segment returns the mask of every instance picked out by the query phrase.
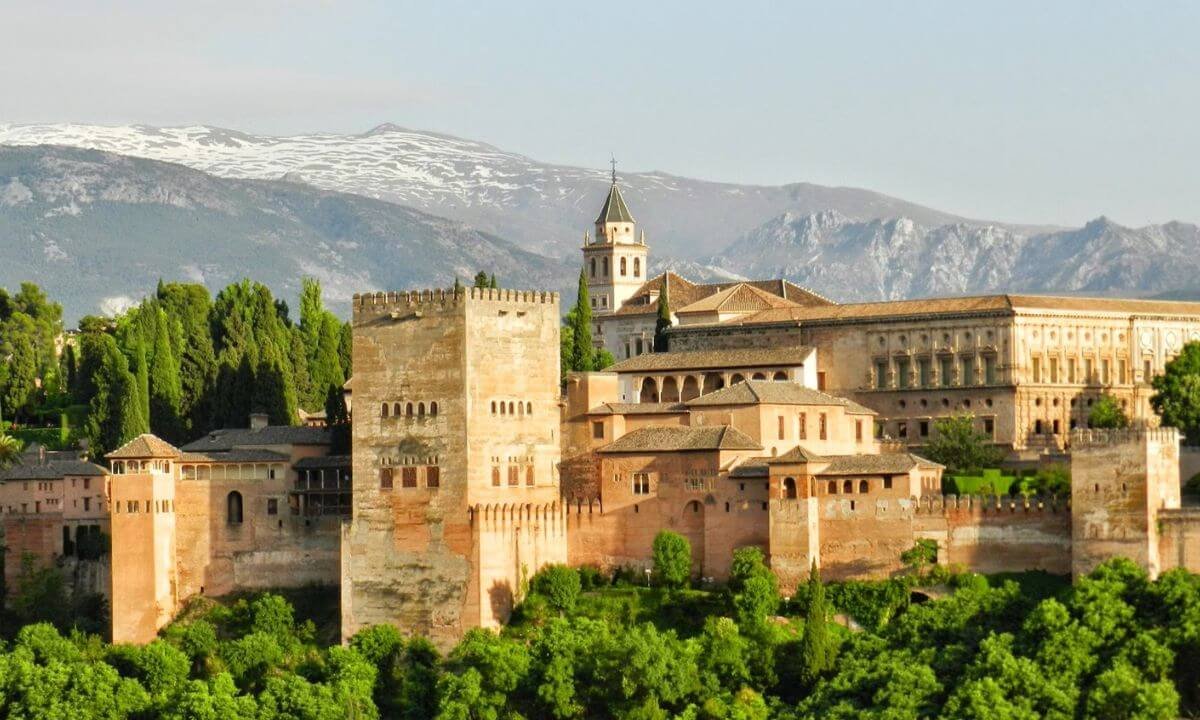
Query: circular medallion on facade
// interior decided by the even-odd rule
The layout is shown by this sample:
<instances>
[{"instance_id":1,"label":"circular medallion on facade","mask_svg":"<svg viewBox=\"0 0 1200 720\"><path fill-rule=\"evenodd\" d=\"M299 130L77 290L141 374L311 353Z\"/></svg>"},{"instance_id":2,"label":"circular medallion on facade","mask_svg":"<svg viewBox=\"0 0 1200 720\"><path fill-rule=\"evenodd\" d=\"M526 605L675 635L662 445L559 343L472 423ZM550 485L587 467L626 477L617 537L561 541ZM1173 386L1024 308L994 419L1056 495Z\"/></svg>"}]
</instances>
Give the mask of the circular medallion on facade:
<instances>
[{"instance_id":1,"label":"circular medallion on facade","mask_svg":"<svg viewBox=\"0 0 1200 720\"><path fill-rule=\"evenodd\" d=\"M1164 341L1167 348L1172 350L1175 349L1177 342L1177 337L1175 331L1168 331L1164 337Z\"/></svg>"},{"instance_id":2,"label":"circular medallion on facade","mask_svg":"<svg viewBox=\"0 0 1200 720\"><path fill-rule=\"evenodd\" d=\"M1148 349L1152 348L1153 342L1152 333L1148 330L1142 330L1139 337L1141 347Z\"/></svg>"}]
</instances>

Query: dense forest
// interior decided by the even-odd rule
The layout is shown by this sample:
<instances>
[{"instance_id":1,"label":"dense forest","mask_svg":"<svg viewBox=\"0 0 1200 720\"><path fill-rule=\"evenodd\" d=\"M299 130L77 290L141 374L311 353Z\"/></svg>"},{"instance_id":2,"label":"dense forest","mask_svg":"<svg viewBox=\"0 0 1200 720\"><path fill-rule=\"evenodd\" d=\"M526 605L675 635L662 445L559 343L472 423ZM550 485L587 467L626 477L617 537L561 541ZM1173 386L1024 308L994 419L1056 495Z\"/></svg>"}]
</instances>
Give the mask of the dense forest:
<instances>
[{"instance_id":1,"label":"dense forest","mask_svg":"<svg viewBox=\"0 0 1200 720\"><path fill-rule=\"evenodd\" d=\"M21 626L0 655L0 711L5 717L234 719L435 718L439 720L554 718L733 720L845 718L1072 719L1177 718L1200 707L1200 576L1173 570L1152 581L1131 561L1112 560L1072 585L1064 578L1035 574L991 578L929 566L920 546L905 554L911 570L890 580L823 584L816 574L791 597L781 597L758 549L738 550L727 587L690 587L690 551L684 538L664 532L656 543L651 587L640 573L550 567L533 577L511 623L501 631L473 630L444 655L427 641L389 626L367 627L344 646L336 644L336 589L313 588L283 596L268 593L219 604L210 599L195 600L155 642L143 647L108 645L61 618Z\"/></svg>"},{"instance_id":2,"label":"dense forest","mask_svg":"<svg viewBox=\"0 0 1200 720\"><path fill-rule=\"evenodd\" d=\"M26 282L15 295L0 289L0 351L11 359L0 368L0 408L19 438L58 447L85 437L97 457L142 432L152 432L174 443L184 443L218 427L245 427L251 412L267 413L274 424L296 424L298 408L344 416L342 386L350 371L350 328L324 307L318 281L303 280L298 323L291 320L287 303L273 297L267 286L247 280L227 286L213 298L203 285L160 282L154 294L114 318L84 316L76 333L63 334L61 309L35 285Z\"/></svg>"}]
</instances>

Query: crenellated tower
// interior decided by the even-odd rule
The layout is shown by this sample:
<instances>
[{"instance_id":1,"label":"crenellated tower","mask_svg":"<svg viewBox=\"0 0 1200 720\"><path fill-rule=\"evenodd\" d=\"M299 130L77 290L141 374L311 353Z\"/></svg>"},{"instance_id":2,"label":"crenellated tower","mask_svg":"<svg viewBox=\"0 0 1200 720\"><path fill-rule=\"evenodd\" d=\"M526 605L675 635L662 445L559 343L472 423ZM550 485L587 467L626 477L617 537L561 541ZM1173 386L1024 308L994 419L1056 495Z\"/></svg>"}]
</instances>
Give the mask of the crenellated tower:
<instances>
[{"instance_id":1,"label":"crenellated tower","mask_svg":"<svg viewBox=\"0 0 1200 720\"><path fill-rule=\"evenodd\" d=\"M588 279L592 307L594 315L605 315L615 312L647 280L647 250L644 231L638 237L635 222L624 200L618 183L614 162L611 187L605 202L595 222L595 238L585 233L583 249L584 272Z\"/></svg>"}]
</instances>

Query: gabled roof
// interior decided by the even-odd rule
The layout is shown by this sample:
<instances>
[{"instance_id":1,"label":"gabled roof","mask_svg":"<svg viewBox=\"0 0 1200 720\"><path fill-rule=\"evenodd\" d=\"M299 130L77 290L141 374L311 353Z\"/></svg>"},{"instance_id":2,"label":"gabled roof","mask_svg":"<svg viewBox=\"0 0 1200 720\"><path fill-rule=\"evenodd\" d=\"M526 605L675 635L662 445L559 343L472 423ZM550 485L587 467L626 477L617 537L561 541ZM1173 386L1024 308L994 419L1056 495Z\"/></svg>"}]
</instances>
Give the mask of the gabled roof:
<instances>
[{"instance_id":1,"label":"gabled roof","mask_svg":"<svg viewBox=\"0 0 1200 720\"><path fill-rule=\"evenodd\" d=\"M685 403L673 402L667 403L604 403L588 411L587 415L627 415L640 414L644 415L663 414L677 414L689 412Z\"/></svg>"},{"instance_id":2,"label":"gabled roof","mask_svg":"<svg viewBox=\"0 0 1200 720\"><path fill-rule=\"evenodd\" d=\"M289 460L289 456L278 452L258 449L235 449L228 451L200 452L186 451L182 453L180 458L181 462L218 463L272 463L285 462Z\"/></svg>"},{"instance_id":3,"label":"gabled roof","mask_svg":"<svg viewBox=\"0 0 1200 720\"><path fill-rule=\"evenodd\" d=\"M179 449L152 434L145 433L136 437L117 449L108 454L106 458L113 459L131 458L135 459L156 458L178 458L181 454Z\"/></svg>"},{"instance_id":4,"label":"gabled roof","mask_svg":"<svg viewBox=\"0 0 1200 720\"><path fill-rule=\"evenodd\" d=\"M636 430L599 449L603 453L675 452L684 451L728 450L762 450L761 446L744 434L731 426L719 425L695 427L649 427Z\"/></svg>"},{"instance_id":5,"label":"gabled roof","mask_svg":"<svg viewBox=\"0 0 1200 720\"><path fill-rule=\"evenodd\" d=\"M257 430L244 428L215 430L200 438L183 446L183 451L198 452L229 451L236 448L287 445L330 445L330 429L326 427L296 426L288 426L272 425Z\"/></svg>"},{"instance_id":6,"label":"gabled roof","mask_svg":"<svg viewBox=\"0 0 1200 720\"><path fill-rule=\"evenodd\" d=\"M712 295L738 285L746 285L773 295L784 298L799 306L807 307L833 305L834 303L814 292L783 279L751 281L734 281L719 283L697 284L673 272L666 272L649 279L631 295L614 314L619 315L641 315L654 314L657 309L656 297L661 291L663 284L667 286L669 303L672 308L684 308Z\"/></svg>"},{"instance_id":7,"label":"gabled roof","mask_svg":"<svg viewBox=\"0 0 1200 720\"><path fill-rule=\"evenodd\" d=\"M767 464L778 464L811 463L827 462L828 458L820 455L807 449L800 445L796 447L784 454L767 460Z\"/></svg>"},{"instance_id":8,"label":"gabled roof","mask_svg":"<svg viewBox=\"0 0 1200 720\"><path fill-rule=\"evenodd\" d=\"M676 310L676 314L681 315L696 313L724 312L729 313L747 313L776 308L799 307L797 303L766 291L747 283L738 283Z\"/></svg>"},{"instance_id":9,"label":"gabled roof","mask_svg":"<svg viewBox=\"0 0 1200 720\"><path fill-rule=\"evenodd\" d=\"M60 479L67 476L76 476L95 477L109 474L107 469L89 461L78 459L58 459L41 461L22 458L22 462L11 466L0 471L0 481L19 480L49 480Z\"/></svg>"},{"instance_id":10,"label":"gabled roof","mask_svg":"<svg viewBox=\"0 0 1200 720\"><path fill-rule=\"evenodd\" d=\"M847 412L854 414L878 414L873 411L849 399L832 395L789 381L746 380L690 400L686 404L691 407L767 404L794 405L835 405L844 407Z\"/></svg>"},{"instance_id":11,"label":"gabled roof","mask_svg":"<svg viewBox=\"0 0 1200 720\"><path fill-rule=\"evenodd\" d=\"M614 178L610 191L596 221L597 224L611 222L618 222L633 223L634 220L623 198L618 185Z\"/></svg>"},{"instance_id":12,"label":"gabled roof","mask_svg":"<svg viewBox=\"0 0 1200 720\"><path fill-rule=\"evenodd\" d=\"M761 367L783 367L800 365L813 350L811 346L798 345L772 348L740 348L649 353L629 358L619 362L608 368L609 372L625 373L664 370L685 370L730 369Z\"/></svg>"}]
</instances>

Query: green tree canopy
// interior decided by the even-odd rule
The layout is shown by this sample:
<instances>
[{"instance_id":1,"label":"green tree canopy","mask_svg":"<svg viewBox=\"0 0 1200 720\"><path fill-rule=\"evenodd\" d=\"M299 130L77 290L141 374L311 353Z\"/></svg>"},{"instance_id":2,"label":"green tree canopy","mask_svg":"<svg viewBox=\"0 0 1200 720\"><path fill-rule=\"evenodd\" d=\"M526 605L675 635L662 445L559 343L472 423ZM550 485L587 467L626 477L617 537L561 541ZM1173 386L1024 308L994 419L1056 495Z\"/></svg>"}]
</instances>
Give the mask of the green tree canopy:
<instances>
[{"instance_id":1,"label":"green tree canopy","mask_svg":"<svg viewBox=\"0 0 1200 720\"><path fill-rule=\"evenodd\" d=\"M669 589L677 589L686 586L690 579L692 568L691 546L687 538L677 533L662 530L655 536L652 546L652 554L655 579L660 585Z\"/></svg>"},{"instance_id":2,"label":"green tree canopy","mask_svg":"<svg viewBox=\"0 0 1200 720\"><path fill-rule=\"evenodd\" d=\"M1154 377L1152 383L1155 393L1150 399L1151 405L1160 416L1164 425L1178 428L1192 444L1200 443L1200 342L1188 342L1182 348L1180 354L1166 363L1163 373Z\"/></svg>"},{"instance_id":3,"label":"green tree canopy","mask_svg":"<svg viewBox=\"0 0 1200 720\"><path fill-rule=\"evenodd\" d=\"M1110 394L1106 393L1099 397L1093 405L1088 418L1088 425L1093 428L1112 429L1125 428L1129 426L1130 420L1119 400Z\"/></svg>"},{"instance_id":4,"label":"green tree canopy","mask_svg":"<svg viewBox=\"0 0 1200 720\"><path fill-rule=\"evenodd\" d=\"M1003 451L992 443L989 437L976 429L974 416L967 413L935 420L932 437L922 453L929 459L946 466L949 470L961 472L996 466L1003 458Z\"/></svg>"}]
</instances>

